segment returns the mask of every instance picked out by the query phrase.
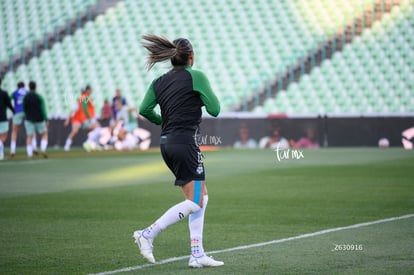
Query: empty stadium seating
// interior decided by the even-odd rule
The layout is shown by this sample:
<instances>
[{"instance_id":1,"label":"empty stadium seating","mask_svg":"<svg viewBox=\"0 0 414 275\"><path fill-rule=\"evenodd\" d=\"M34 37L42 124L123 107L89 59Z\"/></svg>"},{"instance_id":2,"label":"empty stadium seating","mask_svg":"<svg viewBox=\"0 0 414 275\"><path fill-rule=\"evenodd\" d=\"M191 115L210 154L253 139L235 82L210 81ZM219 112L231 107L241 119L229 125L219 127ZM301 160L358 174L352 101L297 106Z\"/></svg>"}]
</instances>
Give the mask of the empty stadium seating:
<instances>
[{"instance_id":1,"label":"empty stadium seating","mask_svg":"<svg viewBox=\"0 0 414 275\"><path fill-rule=\"evenodd\" d=\"M74 1L70 0L52 1L24 0L2 0L0 3L0 37L3 37L0 41L0 62L4 62L11 55L18 53L23 49L31 46L32 42L42 40L46 34L55 32L57 28L65 25L70 19L74 19L77 15L86 10L98 0L80 0Z\"/></svg>"},{"instance_id":2,"label":"empty stadium seating","mask_svg":"<svg viewBox=\"0 0 414 275\"><path fill-rule=\"evenodd\" d=\"M38 83L39 92L47 95L49 112L57 116L66 115L83 85L90 84L94 89L93 96L98 107L105 98L112 97L115 89L119 87L132 105L138 106L151 80L169 68L169 64L160 64L148 73L145 68L145 51L140 45L141 34L148 33L165 34L168 38L187 37L192 41L196 55L195 68L205 71L221 101L224 111L231 111L235 105L261 87L335 33L364 10L373 5L373 0L353 1L307 1L303 0L241 1L220 0L200 1L196 4L178 0L145 1L125 0L87 24L52 47L5 76L2 87L10 91L14 89L17 81L35 79ZM399 106L412 92L413 63L399 57L413 54L413 39L412 4L405 4L391 13L340 52L294 84L273 99L268 99L262 107L255 108L259 112L315 113L328 112L346 113L359 112L402 112L413 108L407 105ZM81 8L71 1L46 2L36 9L31 17L27 16L28 23L21 24L22 30L13 31L18 21L10 18L19 11L26 14L42 1L8 1L1 3L1 10L8 13L3 30L8 31L8 44L0 47L7 48L19 37L45 30L44 24L56 17L75 17ZM400 97L400 101L385 92L388 84ZM383 105L375 103L376 94L381 95ZM385 71L389 63L397 74L393 74ZM386 84L380 86L377 77L381 77ZM48 32L53 32L53 24L49 26ZM98 0L88 0L88 6ZM35 18L39 18L40 22L34 23Z\"/></svg>"},{"instance_id":3,"label":"empty stadium seating","mask_svg":"<svg viewBox=\"0 0 414 275\"><path fill-rule=\"evenodd\" d=\"M413 62L414 50L413 32L414 28L414 10L412 6L404 6L404 12L398 7L381 23L377 22L372 29L366 29L362 35L346 46L344 50L335 54L332 59L326 61L319 67L313 69L310 74L301 78L299 82L289 86L287 90L279 93L275 99L268 99L262 108L255 108L259 112L301 114L312 113L316 114L335 113L339 114L354 113L401 113L414 112L414 66Z\"/></svg>"}]
</instances>

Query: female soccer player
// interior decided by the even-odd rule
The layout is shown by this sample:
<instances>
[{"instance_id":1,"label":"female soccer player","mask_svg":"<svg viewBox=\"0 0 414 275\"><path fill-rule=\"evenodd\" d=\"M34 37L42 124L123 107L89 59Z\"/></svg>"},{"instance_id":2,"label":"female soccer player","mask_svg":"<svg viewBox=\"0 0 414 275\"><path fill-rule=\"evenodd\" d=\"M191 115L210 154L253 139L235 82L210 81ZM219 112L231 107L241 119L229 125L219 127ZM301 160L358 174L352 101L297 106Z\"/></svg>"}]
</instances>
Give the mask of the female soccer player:
<instances>
[{"instance_id":1,"label":"female soccer player","mask_svg":"<svg viewBox=\"0 0 414 275\"><path fill-rule=\"evenodd\" d=\"M25 127L27 138L27 155L30 159L33 155L32 141L35 136L36 131L41 137L41 152L43 157L46 158L48 157L46 153L47 146L48 142L48 132L47 127L48 119L44 100L42 96L36 92L36 84L34 81L30 81L29 86L30 92L26 94L23 100L23 108L25 119Z\"/></svg>"},{"instance_id":2,"label":"female soccer player","mask_svg":"<svg viewBox=\"0 0 414 275\"><path fill-rule=\"evenodd\" d=\"M143 230L134 231L133 237L140 248L141 254L151 263L155 263L152 244L155 237L169 226L183 219L189 215L189 223L191 247L191 255L189 261L189 267L218 266L224 265L223 261L217 261L205 254L202 242L204 219L204 215L208 199L202 155L196 142L196 138L201 120L202 106L205 106L208 113L215 117L219 114L220 106L217 98L211 89L208 79L202 72L192 69L194 62L194 53L191 43L186 38L179 38L171 42L163 37L152 35L144 35L142 45L149 51L147 66L149 71L155 63L170 60L173 68L150 84L140 108L140 114L152 122L162 127L160 142L161 154L166 164L176 177L175 184L181 187L185 197L184 201L173 206L151 225ZM154 109L158 103L161 110L161 115L157 114Z\"/></svg>"},{"instance_id":3,"label":"female soccer player","mask_svg":"<svg viewBox=\"0 0 414 275\"><path fill-rule=\"evenodd\" d=\"M64 151L70 151L71 146L74 138L78 133L80 129L86 129L90 130L89 136L93 140L99 135L100 131L100 125L95 116L95 110L91 96L92 90L91 86L87 85L86 87L81 90L81 95L77 102L75 110L71 111L64 124L65 127L69 125L70 121L72 122L72 129L66 140L64 147Z\"/></svg>"}]
</instances>

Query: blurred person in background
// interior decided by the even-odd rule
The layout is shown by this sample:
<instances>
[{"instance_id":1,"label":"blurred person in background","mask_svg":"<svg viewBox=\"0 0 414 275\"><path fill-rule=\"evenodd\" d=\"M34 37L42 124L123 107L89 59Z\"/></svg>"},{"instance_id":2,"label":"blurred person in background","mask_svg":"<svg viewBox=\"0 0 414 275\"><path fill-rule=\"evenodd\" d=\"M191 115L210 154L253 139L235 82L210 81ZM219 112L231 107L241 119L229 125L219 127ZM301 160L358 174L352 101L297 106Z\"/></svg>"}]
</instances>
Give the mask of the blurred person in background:
<instances>
[{"instance_id":1,"label":"blurred person in background","mask_svg":"<svg viewBox=\"0 0 414 275\"><path fill-rule=\"evenodd\" d=\"M414 131L414 127L410 128L409 128L403 131L401 135L402 137L402 142L403 146L405 149L409 150L413 149Z\"/></svg>"},{"instance_id":2,"label":"blurred person in background","mask_svg":"<svg viewBox=\"0 0 414 275\"><path fill-rule=\"evenodd\" d=\"M100 130L99 135L94 135L95 131L90 132L87 139L83 144L83 148L88 152L98 150L107 150L113 148L120 151L128 151L139 148L141 150L148 150L151 143L151 133L144 129L138 127L138 112L136 108L132 108L126 105L123 105L121 101L116 101L115 103L117 111L117 117L111 126L96 128L96 129Z\"/></svg>"},{"instance_id":3,"label":"blurred person in background","mask_svg":"<svg viewBox=\"0 0 414 275\"><path fill-rule=\"evenodd\" d=\"M253 149L257 148L257 142L253 139L249 137L249 130L246 124L244 123L240 126L239 131L239 140L238 140L234 143L233 147L237 149Z\"/></svg>"},{"instance_id":4,"label":"blurred person in background","mask_svg":"<svg viewBox=\"0 0 414 275\"><path fill-rule=\"evenodd\" d=\"M280 128L277 126L275 126L272 131L272 135L269 137L265 137L261 139L260 144L260 148L270 148L274 150L278 148L282 149L286 149L289 148L289 143L287 139L280 135Z\"/></svg>"},{"instance_id":5,"label":"blurred person in background","mask_svg":"<svg viewBox=\"0 0 414 275\"><path fill-rule=\"evenodd\" d=\"M100 118L99 118L101 126L108 126L112 117L112 107L109 103L108 99L105 99L103 105L101 109Z\"/></svg>"},{"instance_id":6,"label":"blurred person in background","mask_svg":"<svg viewBox=\"0 0 414 275\"><path fill-rule=\"evenodd\" d=\"M6 141L9 129L9 124L7 116L7 109L11 110L14 115L15 111L12 105L11 100L8 93L0 88L0 160L4 160L4 142ZM1 88L2 79L0 79L0 86Z\"/></svg>"},{"instance_id":7,"label":"blurred person in background","mask_svg":"<svg viewBox=\"0 0 414 275\"><path fill-rule=\"evenodd\" d=\"M72 142L75 136L76 136L80 129L85 129L90 130L89 136L93 139L100 133L100 125L97 120L95 116L95 109L92 100L91 96L92 90L91 86L87 85L86 87L82 89L81 95L78 100L74 109L69 115L66 120L64 124L65 127L69 125L70 121L72 124L72 129L66 140L64 148L65 151L69 151L71 147Z\"/></svg>"},{"instance_id":8,"label":"blurred person in background","mask_svg":"<svg viewBox=\"0 0 414 275\"><path fill-rule=\"evenodd\" d=\"M314 130L311 128L307 128L305 131L305 136L301 137L298 141L290 140L290 143L291 147L296 148L310 148L314 149L319 148L319 144L316 137Z\"/></svg>"},{"instance_id":9,"label":"blurred person in background","mask_svg":"<svg viewBox=\"0 0 414 275\"><path fill-rule=\"evenodd\" d=\"M23 105L23 100L28 91L25 87L24 82L20 81L17 85L17 89L12 93L11 97L13 101L15 112L12 122L12 129L10 147L10 156L14 158L16 151L16 143L17 141L19 128L22 124L25 118L22 103ZM33 152L36 156L38 154L37 147L36 136L32 140L32 144Z\"/></svg>"},{"instance_id":10,"label":"blurred person in background","mask_svg":"<svg viewBox=\"0 0 414 275\"><path fill-rule=\"evenodd\" d=\"M36 92L36 84L33 80L29 84L29 88L30 90L24 98L23 101L23 108L25 116L25 126L27 137L26 147L27 151L27 155L30 159L33 155L32 141L34 137L36 132L41 136L41 141L40 145L41 153L44 158L48 158L46 152L48 141L48 137L47 124L48 120L45 103L43 97Z\"/></svg>"},{"instance_id":11,"label":"blurred person in background","mask_svg":"<svg viewBox=\"0 0 414 275\"><path fill-rule=\"evenodd\" d=\"M120 101L122 105L127 105L127 103L126 98L122 96L121 90L119 88L115 90L115 95L112 99L112 116L115 120L116 119L118 110L117 110L116 106L116 102Z\"/></svg>"},{"instance_id":12,"label":"blurred person in background","mask_svg":"<svg viewBox=\"0 0 414 275\"><path fill-rule=\"evenodd\" d=\"M121 100L116 100L115 103L116 114L117 114L115 118L117 123L121 123L123 131L127 132L131 132L136 128L138 127L137 118L138 114L136 109L135 108L131 108L125 104L123 104Z\"/></svg>"},{"instance_id":13,"label":"blurred person in background","mask_svg":"<svg viewBox=\"0 0 414 275\"><path fill-rule=\"evenodd\" d=\"M145 150L149 149L151 141L150 137L151 133L145 129L139 128L138 123L138 112L136 108L132 108L126 105L122 105L122 101L118 100L115 104L116 105L117 113L116 122L114 132L118 139L115 143L115 148L118 150L131 150L138 146L140 150Z\"/></svg>"}]
</instances>

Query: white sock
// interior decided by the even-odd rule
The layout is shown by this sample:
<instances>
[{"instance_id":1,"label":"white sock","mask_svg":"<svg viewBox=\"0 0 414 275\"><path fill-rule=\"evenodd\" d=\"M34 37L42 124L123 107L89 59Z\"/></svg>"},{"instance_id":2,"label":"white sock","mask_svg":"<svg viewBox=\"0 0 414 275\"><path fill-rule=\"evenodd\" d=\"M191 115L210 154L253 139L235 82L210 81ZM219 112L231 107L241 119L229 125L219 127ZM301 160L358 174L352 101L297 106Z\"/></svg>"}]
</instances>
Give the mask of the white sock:
<instances>
[{"instance_id":1,"label":"white sock","mask_svg":"<svg viewBox=\"0 0 414 275\"><path fill-rule=\"evenodd\" d=\"M189 228L190 232L191 250L191 255L197 258L204 256L204 250L202 241L204 221L204 216L208 201L208 195L204 195L203 198L203 206L200 210L189 215Z\"/></svg>"},{"instance_id":2,"label":"white sock","mask_svg":"<svg viewBox=\"0 0 414 275\"><path fill-rule=\"evenodd\" d=\"M143 235L146 238L154 239L160 232L164 230L169 226L181 220L187 216L192 212L196 212L200 210L200 206L192 201L186 200L182 202L175 205L168 210L154 223L150 226L144 230Z\"/></svg>"},{"instance_id":3,"label":"white sock","mask_svg":"<svg viewBox=\"0 0 414 275\"><path fill-rule=\"evenodd\" d=\"M2 141L0 139L0 160L4 158L4 146Z\"/></svg>"},{"instance_id":4,"label":"white sock","mask_svg":"<svg viewBox=\"0 0 414 275\"><path fill-rule=\"evenodd\" d=\"M65 143L65 147L70 148L71 144L72 144L72 140L68 138L67 139Z\"/></svg>"},{"instance_id":5,"label":"white sock","mask_svg":"<svg viewBox=\"0 0 414 275\"><path fill-rule=\"evenodd\" d=\"M32 147L34 151L37 151L38 150L37 145L37 140L35 135L32 139Z\"/></svg>"},{"instance_id":6,"label":"white sock","mask_svg":"<svg viewBox=\"0 0 414 275\"><path fill-rule=\"evenodd\" d=\"M48 143L48 140L46 139L42 139L41 142L40 147L42 152L46 152L47 147Z\"/></svg>"},{"instance_id":7,"label":"white sock","mask_svg":"<svg viewBox=\"0 0 414 275\"><path fill-rule=\"evenodd\" d=\"M16 150L16 141L11 141L10 146L10 152L11 154L15 154Z\"/></svg>"},{"instance_id":8,"label":"white sock","mask_svg":"<svg viewBox=\"0 0 414 275\"><path fill-rule=\"evenodd\" d=\"M33 149L31 144L26 146L27 151L27 155L28 157L32 157L33 155Z\"/></svg>"},{"instance_id":9,"label":"white sock","mask_svg":"<svg viewBox=\"0 0 414 275\"><path fill-rule=\"evenodd\" d=\"M94 142L99 143L99 139L101 130L101 127L97 127L88 134L88 141L90 142Z\"/></svg>"}]
</instances>

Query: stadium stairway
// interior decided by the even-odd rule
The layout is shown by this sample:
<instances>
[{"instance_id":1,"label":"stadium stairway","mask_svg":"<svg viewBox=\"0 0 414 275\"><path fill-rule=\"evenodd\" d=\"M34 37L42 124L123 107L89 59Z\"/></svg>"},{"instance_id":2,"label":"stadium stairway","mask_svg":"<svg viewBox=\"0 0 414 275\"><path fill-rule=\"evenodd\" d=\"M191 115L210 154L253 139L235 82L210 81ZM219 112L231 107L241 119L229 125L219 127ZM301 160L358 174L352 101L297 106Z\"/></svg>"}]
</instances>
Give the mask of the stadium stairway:
<instances>
[{"instance_id":1,"label":"stadium stairway","mask_svg":"<svg viewBox=\"0 0 414 275\"><path fill-rule=\"evenodd\" d=\"M27 46L22 46L22 49L17 52L11 57L7 61L3 61L0 65L0 78L3 78L7 72L14 71L22 64L28 64L31 58L40 55L43 50L51 49L55 43L60 43L65 36L74 34L76 30L82 28L87 23L94 20L98 16L105 13L106 10L114 6L119 2L125 0L97 0L89 7L69 20L67 20L65 24L56 26L55 30L48 33L43 38L29 42ZM26 44L27 38L23 38L17 44ZM49 22L55 26L55 21L58 21L59 17Z\"/></svg>"},{"instance_id":2,"label":"stadium stairway","mask_svg":"<svg viewBox=\"0 0 414 275\"><path fill-rule=\"evenodd\" d=\"M251 95L243 100L236 106L235 111L252 111L258 106L262 106L267 98L274 98L279 91L286 90L289 85L297 81L305 74L309 74L311 70L319 66L324 60L329 59L338 51L342 51L346 44L351 43L355 38L360 36L364 30L372 27L376 21L382 20L385 15L390 13L393 7L400 5L400 0L377 0L373 6L369 7L356 17L343 28L323 42L316 48L311 51L305 56L297 60L297 62L290 66L283 72L279 74L272 80L267 83L264 87L260 87Z\"/></svg>"}]
</instances>

